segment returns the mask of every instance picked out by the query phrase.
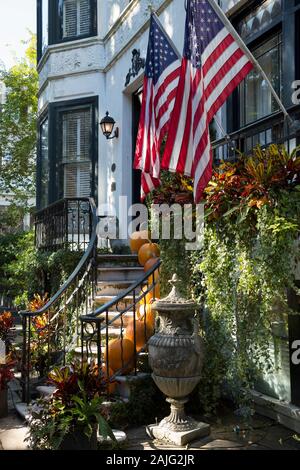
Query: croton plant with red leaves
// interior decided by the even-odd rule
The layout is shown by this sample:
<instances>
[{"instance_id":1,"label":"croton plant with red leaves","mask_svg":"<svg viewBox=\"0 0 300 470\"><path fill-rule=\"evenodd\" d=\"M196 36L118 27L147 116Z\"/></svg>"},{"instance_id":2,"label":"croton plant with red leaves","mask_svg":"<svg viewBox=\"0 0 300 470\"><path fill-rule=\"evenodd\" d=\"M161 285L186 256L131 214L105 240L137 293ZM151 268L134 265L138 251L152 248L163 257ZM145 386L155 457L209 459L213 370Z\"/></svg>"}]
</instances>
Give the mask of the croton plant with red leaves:
<instances>
[{"instance_id":1,"label":"croton plant with red leaves","mask_svg":"<svg viewBox=\"0 0 300 470\"><path fill-rule=\"evenodd\" d=\"M15 361L13 360L12 360L11 356L7 356L5 360L5 363L0 363L0 391L6 390L7 388L8 383L14 378L14 374L13 369L15 365Z\"/></svg>"},{"instance_id":2,"label":"croton plant with red leaves","mask_svg":"<svg viewBox=\"0 0 300 470\"><path fill-rule=\"evenodd\" d=\"M283 190L288 191L294 190L300 183L300 158L298 155L299 149L295 149L290 155L283 146L270 145L267 149L263 149L259 146L255 148L252 155L247 157L241 155L237 162L233 163L223 163L218 169L213 172L213 176L208 186L205 191L206 199L206 206L209 220L216 220L225 215L234 217L245 210L251 215L255 215L255 211L260 210L264 205L274 206L278 198L278 193Z\"/></svg>"},{"instance_id":3,"label":"croton plant with red leaves","mask_svg":"<svg viewBox=\"0 0 300 470\"><path fill-rule=\"evenodd\" d=\"M235 163L226 162L214 169L212 178L204 193L204 203L206 200L206 207L209 220L217 220L225 214L235 217L238 213L246 208L253 209L252 214L265 205L274 205L277 199L278 190L293 190L300 182L300 166L299 147L290 154L283 146L271 145L264 150L258 145L253 151L252 155L248 156L241 155ZM153 202L158 204L169 203L189 204L193 202L193 184L192 180L181 175L163 172L162 179L162 185L153 192Z\"/></svg>"},{"instance_id":4,"label":"croton plant with red leaves","mask_svg":"<svg viewBox=\"0 0 300 470\"><path fill-rule=\"evenodd\" d=\"M0 339L4 342L6 342L9 336L9 334L11 330L14 325L13 315L9 312L5 311L2 313L0 313Z\"/></svg>"}]
</instances>

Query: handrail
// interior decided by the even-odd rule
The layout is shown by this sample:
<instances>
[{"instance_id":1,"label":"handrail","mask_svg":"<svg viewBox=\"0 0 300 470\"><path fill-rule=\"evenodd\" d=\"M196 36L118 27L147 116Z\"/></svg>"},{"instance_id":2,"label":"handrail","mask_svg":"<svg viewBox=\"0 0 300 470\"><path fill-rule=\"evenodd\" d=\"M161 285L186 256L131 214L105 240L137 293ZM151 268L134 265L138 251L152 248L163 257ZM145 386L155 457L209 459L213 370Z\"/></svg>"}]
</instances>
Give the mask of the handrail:
<instances>
[{"instance_id":1,"label":"handrail","mask_svg":"<svg viewBox=\"0 0 300 470\"><path fill-rule=\"evenodd\" d=\"M62 286L41 309L37 310L33 312L24 310L19 312L21 316L33 317L42 315L48 311L56 302L68 288L72 282L76 279L82 268L89 258L94 248L97 236L97 223L98 225L97 211L94 199L92 198L82 198L80 199L88 201L92 210L92 228L90 241L88 246L81 259L77 265L75 269ZM77 199L71 198L66 198L66 200L75 200ZM64 200L60 200L53 204L52 206L58 203Z\"/></svg>"},{"instance_id":2,"label":"handrail","mask_svg":"<svg viewBox=\"0 0 300 470\"><path fill-rule=\"evenodd\" d=\"M98 220L95 202L92 198L68 198L57 202L53 207L62 205L68 216L68 202L77 201L78 219L81 208L80 203L88 204L88 211L83 207L83 213L89 215L89 234L88 245L76 267L72 273L60 288L42 308L34 311L19 311L22 319L23 339L21 380L23 402L29 403L31 395L31 390L39 373L39 380L43 380L46 376L49 368L59 364L65 364L67 354L70 350L70 345L79 340L78 328L80 314L84 310L88 313L92 301L94 297L96 281L97 231ZM86 231L81 232L78 225L78 240L82 232L85 240ZM42 315L46 321L34 323ZM46 208L45 217L49 216ZM68 229L66 233L68 240L69 234ZM38 214L41 218L43 213ZM77 247L80 249L80 242ZM71 232L73 238L74 231Z\"/></svg>"},{"instance_id":3,"label":"handrail","mask_svg":"<svg viewBox=\"0 0 300 470\"><path fill-rule=\"evenodd\" d=\"M160 259L152 268L145 273L136 281L124 291L109 302L95 310L92 314L81 316L81 319L88 322L97 319L97 317L108 310L116 304L122 300L143 283L161 266L162 262ZM149 293L155 285L151 285L148 289ZM115 321L118 316L116 316ZM120 315L122 314L120 311Z\"/></svg>"}]
</instances>

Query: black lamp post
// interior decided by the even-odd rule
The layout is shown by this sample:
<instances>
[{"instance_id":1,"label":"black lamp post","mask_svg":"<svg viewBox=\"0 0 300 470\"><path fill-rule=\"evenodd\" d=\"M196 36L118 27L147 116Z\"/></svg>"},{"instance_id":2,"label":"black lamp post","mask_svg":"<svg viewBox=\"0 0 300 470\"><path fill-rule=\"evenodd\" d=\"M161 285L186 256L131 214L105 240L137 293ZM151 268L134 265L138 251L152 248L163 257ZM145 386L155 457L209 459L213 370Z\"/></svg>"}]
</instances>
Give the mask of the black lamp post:
<instances>
[{"instance_id":1,"label":"black lamp post","mask_svg":"<svg viewBox=\"0 0 300 470\"><path fill-rule=\"evenodd\" d=\"M115 120L110 116L108 110L105 117L101 120L100 124L103 135L108 139L118 138L119 136L119 129L120 128L116 127L113 135L111 135L113 131L115 124Z\"/></svg>"}]
</instances>

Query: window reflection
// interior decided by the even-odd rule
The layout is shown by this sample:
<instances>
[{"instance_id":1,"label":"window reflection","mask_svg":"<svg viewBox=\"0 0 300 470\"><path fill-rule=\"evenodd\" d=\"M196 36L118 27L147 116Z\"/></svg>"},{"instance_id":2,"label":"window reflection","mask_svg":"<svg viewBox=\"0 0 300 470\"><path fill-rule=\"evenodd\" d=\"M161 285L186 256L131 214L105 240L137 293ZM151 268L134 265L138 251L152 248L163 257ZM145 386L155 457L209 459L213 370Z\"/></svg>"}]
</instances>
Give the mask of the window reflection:
<instances>
[{"instance_id":1,"label":"window reflection","mask_svg":"<svg viewBox=\"0 0 300 470\"><path fill-rule=\"evenodd\" d=\"M245 125L262 118L278 110L278 105L271 93L269 86L258 71L254 69L246 78L240 86L241 108L241 125ZM276 36L262 44L253 51L254 55L267 75L277 93L280 94L281 82L281 34L277 34Z\"/></svg>"}]
</instances>

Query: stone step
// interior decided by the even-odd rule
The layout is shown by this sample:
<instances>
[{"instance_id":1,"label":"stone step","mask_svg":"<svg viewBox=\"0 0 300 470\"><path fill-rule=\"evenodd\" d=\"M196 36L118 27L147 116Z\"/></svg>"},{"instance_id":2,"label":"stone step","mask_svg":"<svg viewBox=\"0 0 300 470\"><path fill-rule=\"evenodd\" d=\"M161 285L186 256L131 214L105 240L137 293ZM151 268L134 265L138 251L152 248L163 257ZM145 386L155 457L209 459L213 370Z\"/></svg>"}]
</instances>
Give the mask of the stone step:
<instances>
[{"instance_id":1,"label":"stone step","mask_svg":"<svg viewBox=\"0 0 300 470\"><path fill-rule=\"evenodd\" d=\"M129 399L131 395L132 391L132 387L139 381L147 380L151 377L150 373L139 372L137 375L131 375L117 376L116 379L116 395Z\"/></svg>"},{"instance_id":2,"label":"stone step","mask_svg":"<svg viewBox=\"0 0 300 470\"><path fill-rule=\"evenodd\" d=\"M116 304L111 307L110 310L112 312L116 311L117 307L119 311L124 310L133 304L133 295L129 295L124 298L116 305ZM94 300L94 304L95 308L97 308L109 303L115 299L115 295L107 295L103 294L105 295L97 295Z\"/></svg>"},{"instance_id":3,"label":"stone step","mask_svg":"<svg viewBox=\"0 0 300 470\"><path fill-rule=\"evenodd\" d=\"M143 275L144 271L142 267L138 266L126 267L122 266L106 267L98 266L98 281L129 281L133 283L139 279Z\"/></svg>"},{"instance_id":4,"label":"stone step","mask_svg":"<svg viewBox=\"0 0 300 470\"><path fill-rule=\"evenodd\" d=\"M122 315L122 320L121 317L120 317L115 320L113 319L116 318L118 316L118 312L114 311L110 311L107 316L106 315L106 313L101 314L100 317L104 318L106 320L106 316L107 318L108 316L108 320L109 322L114 320L114 322L111 326L115 328L120 327L122 323L125 328L128 324L133 318L133 312L131 311L127 312ZM122 322L123 320L123 324Z\"/></svg>"},{"instance_id":5,"label":"stone step","mask_svg":"<svg viewBox=\"0 0 300 470\"><path fill-rule=\"evenodd\" d=\"M48 386L46 385L44 386L40 386L36 387L37 392L38 392L41 397L47 397L53 395L53 394L56 390L56 387L52 386Z\"/></svg>"},{"instance_id":6,"label":"stone step","mask_svg":"<svg viewBox=\"0 0 300 470\"><path fill-rule=\"evenodd\" d=\"M138 257L137 255L127 254L123 255L111 254L105 254L103 255L98 255L97 258L98 265L99 267L103 266L110 266L114 264L120 264L126 266L133 266L138 265Z\"/></svg>"},{"instance_id":7,"label":"stone step","mask_svg":"<svg viewBox=\"0 0 300 470\"><path fill-rule=\"evenodd\" d=\"M25 403L21 402L17 403L15 403L15 409L16 411L22 419L26 421L28 420L30 416L29 411L29 405Z\"/></svg>"},{"instance_id":8,"label":"stone step","mask_svg":"<svg viewBox=\"0 0 300 470\"><path fill-rule=\"evenodd\" d=\"M115 297L120 295L121 294L131 286L132 286L133 282L132 281L116 280L107 280L105 281L101 281L97 283L97 295L113 296ZM138 294L140 293L141 288L139 287L134 291Z\"/></svg>"}]
</instances>

